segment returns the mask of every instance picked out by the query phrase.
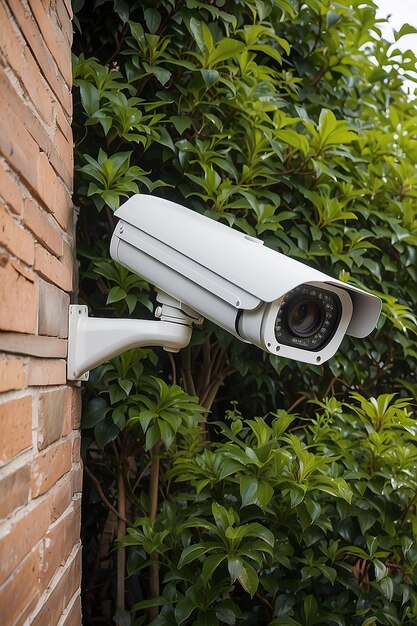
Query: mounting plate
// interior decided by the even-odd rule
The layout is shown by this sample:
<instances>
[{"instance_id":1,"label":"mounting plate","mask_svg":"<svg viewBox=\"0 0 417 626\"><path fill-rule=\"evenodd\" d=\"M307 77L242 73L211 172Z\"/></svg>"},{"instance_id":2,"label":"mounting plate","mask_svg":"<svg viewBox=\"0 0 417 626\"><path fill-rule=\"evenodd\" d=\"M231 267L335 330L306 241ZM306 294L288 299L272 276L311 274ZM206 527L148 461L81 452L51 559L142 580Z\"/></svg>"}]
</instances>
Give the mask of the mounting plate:
<instances>
[{"instance_id":1,"label":"mounting plate","mask_svg":"<svg viewBox=\"0 0 417 626\"><path fill-rule=\"evenodd\" d=\"M89 378L89 372L84 373L80 376L76 370L76 355L78 331L78 327L79 321L83 318L88 318L88 307L85 305L69 305L69 322L68 343L67 376L68 380L74 380L87 381Z\"/></svg>"}]
</instances>

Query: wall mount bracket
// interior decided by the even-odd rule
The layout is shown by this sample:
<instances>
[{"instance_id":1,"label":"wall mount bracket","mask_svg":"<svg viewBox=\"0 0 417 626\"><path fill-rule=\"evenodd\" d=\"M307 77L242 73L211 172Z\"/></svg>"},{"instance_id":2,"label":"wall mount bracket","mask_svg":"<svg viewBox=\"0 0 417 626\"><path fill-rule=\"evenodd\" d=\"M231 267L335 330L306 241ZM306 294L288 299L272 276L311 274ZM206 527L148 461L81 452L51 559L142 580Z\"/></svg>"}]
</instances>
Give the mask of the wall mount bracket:
<instances>
[{"instance_id":1,"label":"wall mount bracket","mask_svg":"<svg viewBox=\"0 0 417 626\"><path fill-rule=\"evenodd\" d=\"M201 324L203 320L197 313L164 293L158 293L157 300L162 304L155 309L155 316L160 320L147 320L104 318L88 318L88 307L84 305L69 305L69 316L67 375L68 380L81 381L88 380L90 370L117 355L127 350L139 347L159 346L170 352L177 352L188 345L192 332L192 323Z\"/></svg>"}]
</instances>

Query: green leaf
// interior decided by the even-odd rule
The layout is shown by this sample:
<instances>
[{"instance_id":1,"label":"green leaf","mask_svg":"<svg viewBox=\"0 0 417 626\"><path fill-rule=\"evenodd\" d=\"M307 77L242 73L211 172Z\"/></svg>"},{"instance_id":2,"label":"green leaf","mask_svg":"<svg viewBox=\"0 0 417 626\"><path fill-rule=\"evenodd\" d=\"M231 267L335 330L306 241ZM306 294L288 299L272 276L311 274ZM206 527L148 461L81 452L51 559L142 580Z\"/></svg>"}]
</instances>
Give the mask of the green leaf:
<instances>
[{"instance_id":1,"label":"green leaf","mask_svg":"<svg viewBox=\"0 0 417 626\"><path fill-rule=\"evenodd\" d=\"M98 109L99 109L100 103L99 93L97 87L91 83L85 80L77 80L76 83L80 90L81 102L89 118L91 118Z\"/></svg>"},{"instance_id":2,"label":"green leaf","mask_svg":"<svg viewBox=\"0 0 417 626\"><path fill-rule=\"evenodd\" d=\"M180 568L198 558L212 549L211 544L195 544L197 545L192 545L184 549L181 555L180 559L178 563L178 567Z\"/></svg>"},{"instance_id":3,"label":"green leaf","mask_svg":"<svg viewBox=\"0 0 417 626\"><path fill-rule=\"evenodd\" d=\"M133 386L133 382L134 381L121 378L119 378L118 381L118 383L120 386L124 391L126 395L129 395L131 390Z\"/></svg>"},{"instance_id":4,"label":"green leaf","mask_svg":"<svg viewBox=\"0 0 417 626\"><path fill-rule=\"evenodd\" d=\"M258 481L257 496L259 504L263 510L265 510L272 498L274 493L274 489L269 483L269 482L265 480Z\"/></svg>"},{"instance_id":5,"label":"green leaf","mask_svg":"<svg viewBox=\"0 0 417 626\"><path fill-rule=\"evenodd\" d=\"M389 577L387 576L378 581L378 584L382 592L387 599L391 602L394 594L394 587L393 580Z\"/></svg>"},{"instance_id":6,"label":"green leaf","mask_svg":"<svg viewBox=\"0 0 417 626\"><path fill-rule=\"evenodd\" d=\"M176 620L176 624L180 625L181 624L186 621L197 607L194 602L190 599L185 598L177 603L175 607L174 614Z\"/></svg>"},{"instance_id":7,"label":"green leaf","mask_svg":"<svg viewBox=\"0 0 417 626\"><path fill-rule=\"evenodd\" d=\"M116 408L112 413L112 419L114 423L121 430L123 430L126 424L126 419L123 410L120 408Z\"/></svg>"},{"instance_id":8,"label":"green leaf","mask_svg":"<svg viewBox=\"0 0 417 626\"><path fill-rule=\"evenodd\" d=\"M94 434L97 444L100 449L104 449L107 445L116 439L120 431L117 425L113 423L109 423L107 420L99 423L94 427Z\"/></svg>"},{"instance_id":9,"label":"green leaf","mask_svg":"<svg viewBox=\"0 0 417 626\"><path fill-rule=\"evenodd\" d=\"M317 623L316 620L318 609L318 605L316 600L314 596L310 594L305 598L304 603L304 613L305 619L307 624L313 624Z\"/></svg>"},{"instance_id":10,"label":"green leaf","mask_svg":"<svg viewBox=\"0 0 417 626\"><path fill-rule=\"evenodd\" d=\"M147 74L151 74L155 76L161 85L164 86L170 79L172 75L170 71L159 66L155 65L150 65L145 62L143 64Z\"/></svg>"},{"instance_id":11,"label":"green leaf","mask_svg":"<svg viewBox=\"0 0 417 626\"><path fill-rule=\"evenodd\" d=\"M237 55L244 50L244 44L237 40L229 38L225 38L218 42L216 46L206 47L210 52L207 58L207 67L212 67L228 59Z\"/></svg>"},{"instance_id":12,"label":"green leaf","mask_svg":"<svg viewBox=\"0 0 417 626\"><path fill-rule=\"evenodd\" d=\"M82 414L81 425L82 429L90 428L94 426L105 419L106 416L111 409L103 398L94 398L88 402Z\"/></svg>"},{"instance_id":13,"label":"green leaf","mask_svg":"<svg viewBox=\"0 0 417 626\"><path fill-rule=\"evenodd\" d=\"M150 599L142 601L135 604L132 608L133 610L137 611L154 607L159 606L164 606L172 604L172 600L162 597Z\"/></svg>"},{"instance_id":14,"label":"green leaf","mask_svg":"<svg viewBox=\"0 0 417 626\"><path fill-rule=\"evenodd\" d=\"M413 26L408 23L404 23L401 27L399 31L394 31L394 35L395 41L397 41L402 37L406 35L415 34L417 33L417 27Z\"/></svg>"},{"instance_id":15,"label":"green leaf","mask_svg":"<svg viewBox=\"0 0 417 626\"><path fill-rule=\"evenodd\" d=\"M126 393L124 389L118 384L113 384L109 386L109 390L110 401L112 405L113 405L120 401L125 399L126 397Z\"/></svg>"},{"instance_id":16,"label":"green leaf","mask_svg":"<svg viewBox=\"0 0 417 626\"><path fill-rule=\"evenodd\" d=\"M126 294L125 290L117 286L111 288L108 294L106 304L110 304L116 302L117 302L125 298L127 294Z\"/></svg>"},{"instance_id":17,"label":"green leaf","mask_svg":"<svg viewBox=\"0 0 417 626\"><path fill-rule=\"evenodd\" d=\"M217 70L207 69L200 69L200 71L207 88L208 89L211 87L219 80L220 76L219 72Z\"/></svg>"},{"instance_id":18,"label":"green leaf","mask_svg":"<svg viewBox=\"0 0 417 626\"><path fill-rule=\"evenodd\" d=\"M160 437L166 448L169 449L174 441L175 439L175 430L167 421L159 420L158 423L160 433Z\"/></svg>"},{"instance_id":19,"label":"green leaf","mask_svg":"<svg viewBox=\"0 0 417 626\"><path fill-rule=\"evenodd\" d=\"M247 506L256 502L258 498L257 492L258 490L258 481L255 477L249 476L240 476L239 483L240 481L240 492L242 503L242 507Z\"/></svg>"},{"instance_id":20,"label":"green leaf","mask_svg":"<svg viewBox=\"0 0 417 626\"><path fill-rule=\"evenodd\" d=\"M209 556L205 559L203 565L201 575L201 579L204 586L207 586L211 579L215 571L222 561L226 559L226 554L222 553L217 553Z\"/></svg>"},{"instance_id":21,"label":"green leaf","mask_svg":"<svg viewBox=\"0 0 417 626\"><path fill-rule=\"evenodd\" d=\"M258 588L259 582L258 576L254 568L247 562L243 561L242 564L242 569L238 578L240 583L247 593L252 597L253 597L256 592Z\"/></svg>"},{"instance_id":22,"label":"green leaf","mask_svg":"<svg viewBox=\"0 0 417 626\"><path fill-rule=\"evenodd\" d=\"M162 19L160 12L154 8L145 8L144 11L144 16L147 27L150 33L155 34L158 30L160 26Z\"/></svg>"},{"instance_id":23,"label":"green leaf","mask_svg":"<svg viewBox=\"0 0 417 626\"><path fill-rule=\"evenodd\" d=\"M153 424L147 429L146 433L145 446L145 450L147 451L151 450L153 446L161 440L161 434L159 428L157 424Z\"/></svg>"},{"instance_id":24,"label":"green leaf","mask_svg":"<svg viewBox=\"0 0 417 626\"><path fill-rule=\"evenodd\" d=\"M236 623L236 619L242 617L242 614L240 610L233 601L227 599L220 602L216 607L216 615L218 619L222 622L232 626Z\"/></svg>"},{"instance_id":25,"label":"green leaf","mask_svg":"<svg viewBox=\"0 0 417 626\"><path fill-rule=\"evenodd\" d=\"M243 562L241 558L237 557L228 557L227 560L228 569L231 579L232 585L238 577L242 574Z\"/></svg>"},{"instance_id":26,"label":"green leaf","mask_svg":"<svg viewBox=\"0 0 417 626\"><path fill-rule=\"evenodd\" d=\"M188 116L171 116L171 121L174 125L179 135L182 135L184 131L192 125L192 118Z\"/></svg>"}]
</instances>

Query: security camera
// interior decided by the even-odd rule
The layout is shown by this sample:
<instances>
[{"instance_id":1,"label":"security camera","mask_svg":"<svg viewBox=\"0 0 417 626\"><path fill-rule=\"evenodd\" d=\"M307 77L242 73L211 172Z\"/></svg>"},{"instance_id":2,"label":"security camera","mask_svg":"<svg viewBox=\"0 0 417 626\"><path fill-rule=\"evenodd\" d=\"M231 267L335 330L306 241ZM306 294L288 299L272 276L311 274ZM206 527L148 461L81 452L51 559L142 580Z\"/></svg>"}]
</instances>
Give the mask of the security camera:
<instances>
[{"instance_id":1,"label":"security camera","mask_svg":"<svg viewBox=\"0 0 417 626\"><path fill-rule=\"evenodd\" d=\"M139 194L132 197L114 213L119 219L111 240L110 253L113 259L141 276L179 304L179 310L185 313L193 311L218 325L239 339L256 345L269 353L311 364L323 363L334 355L345 334L361 338L369 334L376 325L381 309L381 302L379 298L266 247L261 240L247 235L171 201L148 195Z\"/></svg>"}]
</instances>

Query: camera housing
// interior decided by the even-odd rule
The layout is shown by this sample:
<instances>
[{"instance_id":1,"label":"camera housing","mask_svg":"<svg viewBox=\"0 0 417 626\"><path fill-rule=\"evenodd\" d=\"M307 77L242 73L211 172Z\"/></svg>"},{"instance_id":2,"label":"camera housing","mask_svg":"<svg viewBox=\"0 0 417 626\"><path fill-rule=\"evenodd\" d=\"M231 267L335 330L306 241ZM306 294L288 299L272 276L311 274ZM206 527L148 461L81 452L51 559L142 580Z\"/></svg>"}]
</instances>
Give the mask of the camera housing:
<instances>
[{"instance_id":1,"label":"camera housing","mask_svg":"<svg viewBox=\"0 0 417 626\"><path fill-rule=\"evenodd\" d=\"M376 325L381 309L381 300L375 296L268 248L263 242L171 201L148 195L137 194L133 196L114 213L119 219L111 240L110 253L112 258L155 285L158 291L167 294L179 302L182 309L191 309L212 321L242 341L250 342L271 353L303 362L314 364L325 362L335 354L345 334L360 338L368 335Z\"/></svg>"}]
</instances>

